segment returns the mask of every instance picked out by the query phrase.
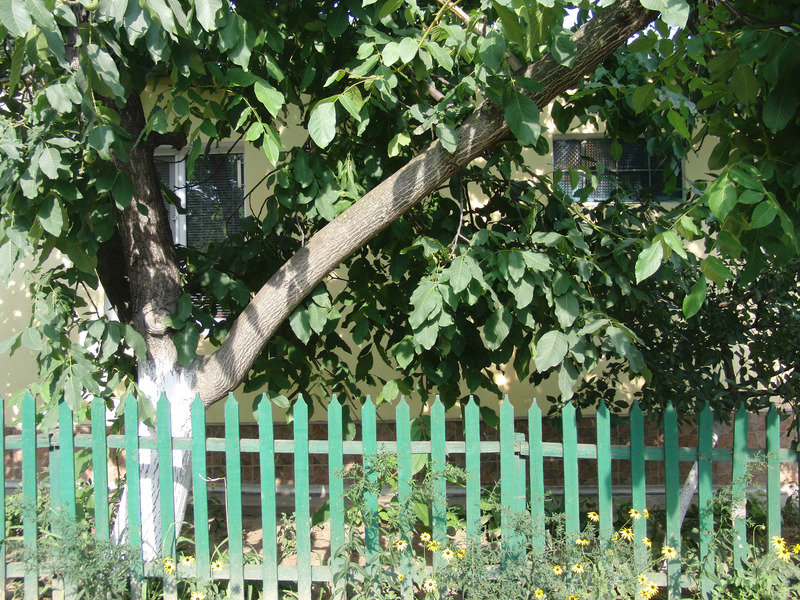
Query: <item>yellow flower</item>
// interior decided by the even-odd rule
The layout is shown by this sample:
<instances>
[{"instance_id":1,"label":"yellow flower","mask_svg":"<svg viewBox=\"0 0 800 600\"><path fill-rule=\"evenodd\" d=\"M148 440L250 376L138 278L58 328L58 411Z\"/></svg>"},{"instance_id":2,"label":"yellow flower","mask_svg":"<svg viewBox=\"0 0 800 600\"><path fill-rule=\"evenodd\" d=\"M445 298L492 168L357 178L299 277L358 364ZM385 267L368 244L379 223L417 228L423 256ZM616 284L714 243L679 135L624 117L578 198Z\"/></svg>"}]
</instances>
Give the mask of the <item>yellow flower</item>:
<instances>
[{"instance_id":1,"label":"yellow flower","mask_svg":"<svg viewBox=\"0 0 800 600\"><path fill-rule=\"evenodd\" d=\"M394 544L395 551L396 550L400 552L404 552L408 547L408 543L407 541L402 539L398 539Z\"/></svg>"},{"instance_id":2,"label":"yellow flower","mask_svg":"<svg viewBox=\"0 0 800 600\"><path fill-rule=\"evenodd\" d=\"M464 548L458 548L456 551L456 556L458 559L462 559L465 557L466 553L466 549Z\"/></svg>"},{"instance_id":3,"label":"yellow flower","mask_svg":"<svg viewBox=\"0 0 800 600\"><path fill-rule=\"evenodd\" d=\"M446 561L449 562L455 557L455 554L453 550L449 548L445 548L441 553L442 558Z\"/></svg>"},{"instance_id":4,"label":"yellow flower","mask_svg":"<svg viewBox=\"0 0 800 600\"><path fill-rule=\"evenodd\" d=\"M191 594L190 599L191 600L205 600L206 596L203 592L200 591L196 591Z\"/></svg>"},{"instance_id":5,"label":"yellow flower","mask_svg":"<svg viewBox=\"0 0 800 600\"><path fill-rule=\"evenodd\" d=\"M588 539L584 538L579 538L575 540L575 544L581 546L588 546L590 543Z\"/></svg>"},{"instance_id":6,"label":"yellow flower","mask_svg":"<svg viewBox=\"0 0 800 600\"><path fill-rule=\"evenodd\" d=\"M170 557L163 558L163 564L164 570L166 574L171 574L175 573L176 569L174 560Z\"/></svg>"},{"instance_id":7,"label":"yellow flower","mask_svg":"<svg viewBox=\"0 0 800 600\"><path fill-rule=\"evenodd\" d=\"M563 574L564 570L562 566L560 565L556 565L553 567L553 571L554 575L559 576Z\"/></svg>"},{"instance_id":8,"label":"yellow flower","mask_svg":"<svg viewBox=\"0 0 800 600\"><path fill-rule=\"evenodd\" d=\"M219 560L216 560L211 562L210 567L211 572L214 573L222 571L223 567L223 563Z\"/></svg>"},{"instance_id":9,"label":"yellow flower","mask_svg":"<svg viewBox=\"0 0 800 600\"><path fill-rule=\"evenodd\" d=\"M399 583L400 582L404 581L405 577L405 575L401 573L400 573L396 575L396 579Z\"/></svg>"},{"instance_id":10,"label":"yellow flower","mask_svg":"<svg viewBox=\"0 0 800 600\"><path fill-rule=\"evenodd\" d=\"M658 586L651 582L645 587L640 590L640 594L645 600L649 600L655 597L659 592Z\"/></svg>"},{"instance_id":11,"label":"yellow flower","mask_svg":"<svg viewBox=\"0 0 800 600\"><path fill-rule=\"evenodd\" d=\"M599 516L597 512L592 511L587 514L587 518L591 521L594 522L599 522Z\"/></svg>"},{"instance_id":12,"label":"yellow flower","mask_svg":"<svg viewBox=\"0 0 800 600\"><path fill-rule=\"evenodd\" d=\"M634 520L638 520L641 519L641 514L638 510L634 509L630 509L629 512L629 517Z\"/></svg>"},{"instance_id":13,"label":"yellow flower","mask_svg":"<svg viewBox=\"0 0 800 600\"><path fill-rule=\"evenodd\" d=\"M568 598L568 600L579 600L579 597L576 595L570 595Z\"/></svg>"},{"instance_id":14,"label":"yellow flower","mask_svg":"<svg viewBox=\"0 0 800 600\"><path fill-rule=\"evenodd\" d=\"M649 581L646 575L642 573L638 577L638 581L641 586L645 586L649 584Z\"/></svg>"},{"instance_id":15,"label":"yellow flower","mask_svg":"<svg viewBox=\"0 0 800 600\"><path fill-rule=\"evenodd\" d=\"M650 515L650 514L649 510L645 508L644 510L643 508L643 515L645 519L649 519Z\"/></svg>"},{"instance_id":16,"label":"yellow flower","mask_svg":"<svg viewBox=\"0 0 800 600\"><path fill-rule=\"evenodd\" d=\"M577 574L584 574L585 570L582 564L581 563L577 563L572 566L572 571Z\"/></svg>"},{"instance_id":17,"label":"yellow flower","mask_svg":"<svg viewBox=\"0 0 800 600\"><path fill-rule=\"evenodd\" d=\"M772 536L772 544L776 551L780 551L782 549L786 548L786 543L785 539L779 536Z\"/></svg>"},{"instance_id":18,"label":"yellow flower","mask_svg":"<svg viewBox=\"0 0 800 600\"><path fill-rule=\"evenodd\" d=\"M783 561L787 562L791 560L791 553L787 548L783 548L777 551L776 552L777 556Z\"/></svg>"},{"instance_id":19,"label":"yellow flower","mask_svg":"<svg viewBox=\"0 0 800 600\"><path fill-rule=\"evenodd\" d=\"M641 539L643 543L648 549L651 548L652 548L652 541L647 537L645 537Z\"/></svg>"},{"instance_id":20,"label":"yellow flower","mask_svg":"<svg viewBox=\"0 0 800 600\"><path fill-rule=\"evenodd\" d=\"M437 541L432 541L430 542L429 542L426 548L430 551L433 552L437 551L440 547L440 543Z\"/></svg>"},{"instance_id":21,"label":"yellow flower","mask_svg":"<svg viewBox=\"0 0 800 600\"><path fill-rule=\"evenodd\" d=\"M632 529L626 527L619 530L619 536L624 540L629 542L634 540L634 534Z\"/></svg>"},{"instance_id":22,"label":"yellow flower","mask_svg":"<svg viewBox=\"0 0 800 600\"><path fill-rule=\"evenodd\" d=\"M541 588L537 588L534 593L534 598L538 599L536 600L541 600L545 597L545 593L544 592Z\"/></svg>"},{"instance_id":23,"label":"yellow flower","mask_svg":"<svg viewBox=\"0 0 800 600\"><path fill-rule=\"evenodd\" d=\"M793 547L792 551L796 554L800 554L800 544L795 544Z\"/></svg>"},{"instance_id":24,"label":"yellow flower","mask_svg":"<svg viewBox=\"0 0 800 600\"><path fill-rule=\"evenodd\" d=\"M671 560L675 559L677 557L677 553L676 549L668 545L664 545L662 548L661 553L666 559Z\"/></svg>"},{"instance_id":25,"label":"yellow flower","mask_svg":"<svg viewBox=\"0 0 800 600\"><path fill-rule=\"evenodd\" d=\"M188 555L183 557L180 561L180 565L185 566L194 566L195 564L195 560L194 556L190 556Z\"/></svg>"},{"instance_id":26,"label":"yellow flower","mask_svg":"<svg viewBox=\"0 0 800 600\"><path fill-rule=\"evenodd\" d=\"M422 543L426 543L430 542L432 538L431 537L430 533L427 532L423 532L420 536L420 540Z\"/></svg>"},{"instance_id":27,"label":"yellow flower","mask_svg":"<svg viewBox=\"0 0 800 600\"><path fill-rule=\"evenodd\" d=\"M429 578L424 581L423 586L423 590L427 593L434 593L438 587L436 581L433 579Z\"/></svg>"},{"instance_id":28,"label":"yellow flower","mask_svg":"<svg viewBox=\"0 0 800 600\"><path fill-rule=\"evenodd\" d=\"M617 534L613 534L611 540L614 542L618 541L619 537Z\"/></svg>"}]
</instances>

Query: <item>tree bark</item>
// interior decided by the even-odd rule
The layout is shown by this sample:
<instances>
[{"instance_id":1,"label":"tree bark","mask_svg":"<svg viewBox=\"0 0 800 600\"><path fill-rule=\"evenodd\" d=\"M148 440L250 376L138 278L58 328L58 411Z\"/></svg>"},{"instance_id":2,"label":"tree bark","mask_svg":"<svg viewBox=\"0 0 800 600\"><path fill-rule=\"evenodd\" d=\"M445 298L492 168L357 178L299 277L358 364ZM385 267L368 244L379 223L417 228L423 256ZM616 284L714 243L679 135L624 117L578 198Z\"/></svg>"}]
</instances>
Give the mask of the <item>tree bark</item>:
<instances>
[{"instance_id":1,"label":"tree bark","mask_svg":"<svg viewBox=\"0 0 800 600\"><path fill-rule=\"evenodd\" d=\"M206 407L223 398L241 383L257 356L279 326L319 282L367 241L443 184L450 177L489 150L509 133L502 108L487 100L458 129L459 142L455 153L449 154L437 141L368 193L311 238L260 290L236 321L218 350L197 360L195 387ZM560 65L549 55L525 67L522 75L542 82L543 90L529 95L540 108L547 106L555 97L577 84L631 37L655 19L657 13L643 8L637 0L623 0L602 11L572 36L577 48L577 60L571 68Z\"/></svg>"}]
</instances>

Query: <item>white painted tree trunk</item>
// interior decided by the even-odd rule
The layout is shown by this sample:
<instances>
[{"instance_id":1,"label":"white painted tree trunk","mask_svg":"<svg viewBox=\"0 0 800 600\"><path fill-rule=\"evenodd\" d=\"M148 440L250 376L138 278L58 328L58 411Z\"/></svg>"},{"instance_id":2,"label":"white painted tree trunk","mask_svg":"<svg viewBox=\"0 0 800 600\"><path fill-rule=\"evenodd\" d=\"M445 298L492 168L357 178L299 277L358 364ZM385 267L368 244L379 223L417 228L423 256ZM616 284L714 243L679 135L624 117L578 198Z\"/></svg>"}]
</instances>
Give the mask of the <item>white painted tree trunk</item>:
<instances>
[{"instance_id":1,"label":"white painted tree trunk","mask_svg":"<svg viewBox=\"0 0 800 600\"><path fill-rule=\"evenodd\" d=\"M152 363L140 371L139 386L142 393L155 402L164 392L170 402L170 410L172 437L191 437L191 418L190 407L194 397L194 390L191 385L191 372L183 369L160 369ZM156 450L141 449L139 454L143 557L146 562L153 561L162 555L164 544L162 537L159 478L159 463ZM181 530L192 484L189 452L184 450L173 450L173 485L175 522L167 524L171 535L179 536ZM113 539L121 543L128 539L128 490L127 485L122 494L119 511L113 527ZM140 422L139 427L139 436L155 436L157 431Z\"/></svg>"},{"instance_id":2,"label":"white painted tree trunk","mask_svg":"<svg viewBox=\"0 0 800 600\"><path fill-rule=\"evenodd\" d=\"M682 487L679 499L679 513L680 517L679 522L682 525L688 510L698 489L699 477L698 463L696 461L686 478ZM714 421L712 433L712 448L715 448L718 442L722 425L719 421Z\"/></svg>"}]
</instances>

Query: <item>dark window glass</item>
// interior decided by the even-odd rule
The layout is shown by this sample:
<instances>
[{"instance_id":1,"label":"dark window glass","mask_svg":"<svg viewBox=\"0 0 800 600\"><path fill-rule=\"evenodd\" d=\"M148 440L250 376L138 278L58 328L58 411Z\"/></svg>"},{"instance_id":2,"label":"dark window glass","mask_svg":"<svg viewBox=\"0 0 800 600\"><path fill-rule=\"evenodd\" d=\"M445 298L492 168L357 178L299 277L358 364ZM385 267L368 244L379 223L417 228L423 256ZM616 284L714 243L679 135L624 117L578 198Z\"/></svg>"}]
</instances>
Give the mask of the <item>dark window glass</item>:
<instances>
[{"instance_id":1,"label":"dark window glass","mask_svg":"<svg viewBox=\"0 0 800 600\"><path fill-rule=\"evenodd\" d=\"M201 247L210 241L219 241L225 239L229 234L241 231L239 219L243 214L243 190L241 186L241 169L243 154L215 154L202 156L197 158L192 180L187 181L186 202L187 245L197 247Z\"/></svg>"},{"instance_id":2,"label":"dark window glass","mask_svg":"<svg viewBox=\"0 0 800 600\"><path fill-rule=\"evenodd\" d=\"M596 189L586 198L591 201L599 201L608 199L615 189L617 181L621 182L625 189L635 194L646 191L661 199L680 198L680 191L666 193L664 174L665 159L651 156L647 151L645 142L629 143L622 143L622 154L617 162L611 155L611 140L597 138L585 139L553 139L554 169L564 171L564 175L559 185L566 192L573 193L587 184L586 177L582 175L578 178L578 184L574 187L567 171L571 168L581 167L591 172L596 172L596 163L600 163L616 176L601 178ZM676 180L681 182L681 174L679 170L676 174Z\"/></svg>"}]
</instances>

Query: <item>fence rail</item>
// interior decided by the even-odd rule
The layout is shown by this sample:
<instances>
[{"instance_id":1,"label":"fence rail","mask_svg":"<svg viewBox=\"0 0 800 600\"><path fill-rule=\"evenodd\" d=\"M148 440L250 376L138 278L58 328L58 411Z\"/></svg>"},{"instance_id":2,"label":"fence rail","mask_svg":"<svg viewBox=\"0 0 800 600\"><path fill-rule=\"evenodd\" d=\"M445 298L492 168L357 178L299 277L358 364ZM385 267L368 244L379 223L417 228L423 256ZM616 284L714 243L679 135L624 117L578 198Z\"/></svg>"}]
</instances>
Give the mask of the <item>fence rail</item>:
<instances>
[{"instance_id":1,"label":"fence rail","mask_svg":"<svg viewBox=\"0 0 800 600\"><path fill-rule=\"evenodd\" d=\"M259 439L240 439L239 405L232 395L225 403L225 438L206 438L205 410L198 398L192 405L192 431L202 433L191 438L172 438L169 405L164 396L157 403L157 436L141 437L137 434L138 404L129 400L124 408L124 434L107 435L105 403L95 398L91 408L92 433L74 433L73 413L63 402L59 407L59 430L49 433L37 432L35 401L27 394L22 401L21 434L4 436L1 447L4 457L11 451L22 450L22 493L27 504L35 504L45 470L37 462L37 449L46 449L51 502L71 518L76 518L75 449L90 448L93 462L95 534L100 541L110 539L108 450L124 449L128 495L129 541L134 547L141 548L139 449L154 448L159 455L161 524L165 556L176 558L172 472L173 449L190 451L196 565L179 567L179 575L205 581L227 578L233 596L242 597L245 581L261 581L264 598L278 598L280 582L294 582L298 599L311 599L312 582L331 582L339 564L312 565L309 455L327 455L330 514L330 549L337 549L346 541L343 468L345 455L397 454L401 498L409 493L413 455L427 455L438 465L459 454L467 475L464 495L467 537L474 540L481 532L481 462L489 455L499 455L501 528L512 514L529 509L535 526L530 540L506 535L503 548L513 553L527 543L535 550L545 550L545 459L557 458L563 462L563 501L566 531L579 531L581 490L579 460L596 463L599 533L609 537L613 531L614 488L612 478L612 460L629 461L631 485L625 496L639 512L647 508L647 462L663 463L665 473L666 543L677 550L676 558L668 562L665 580L671 598L680 598L682 585L679 499L681 462L697 462L699 475L700 559L709 553L714 530L713 515L707 507L713 492L713 462L732 462L733 478L717 485L732 485L734 498L745 498L744 479L750 462L766 463L767 537L781 535L781 464L798 462L796 452L780 448L779 415L773 406L765 416L766 447L748 448L748 414L743 408L735 413L733 448L712 448L713 413L707 406L698 417L698 447L679 447L678 416L670 404L663 415L663 446L645 445L645 414L634 404L628 422L630 445L611 445L611 418L604 404L596 412L596 444L579 443L575 408L568 403L561 414L562 443L542 442L542 412L534 401L527 417L528 438L515 431L514 408L508 399L500 407L499 441L482 441L480 407L471 399L463 411L464 440L445 440L445 408L438 398L430 407L430 441L412 441L410 408L403 399L396 407L396 440L377 440L376 408L369 399L362 408L361 441L344 440L343 407L334 397L327 411L327 440L309 440L308 408L301 397L294 406L292 439L275 439L271 403L264 396L256 409ZM282 454L293 455L297 565L279 564L276 514L275 457ZM224 453L229 560L223 571L211 573L212 551L208 528L209 514L208 453ZM262 563L245 565L243 538L242 479L242 455L255 453L260 457L261 526L263 532ZM11 580L22 580L25 600L39 597L41 564L7 554L7 541L1 541L0 577L5 588ZM447 487L443 474L435 483L438 493L431 505L433 536L443 539L446 534ZM165 574L161 562L143 563L141 552L134 564L134 578L163 578L165 597L175 597L174 575ZM26 557L35 554L41 531L35 513L27 511L22 518L22 543ZM376 551L380 542L377 530L368 524L364 533L368 553ZM0 470L0 517L6 522L6 469ZM746 540L745 513L732 514L735 537ZM647 523L643 520L633 522L636 539L647 536ZM746 545L734 544L736 559L745 560ZM711 581L704 579L698 585L706 598L710 593ZM77 591L64 581L62 592L68 598ZM369 497L368 506L377 515L378 497Z\"/></svg>"}]
</instances>

